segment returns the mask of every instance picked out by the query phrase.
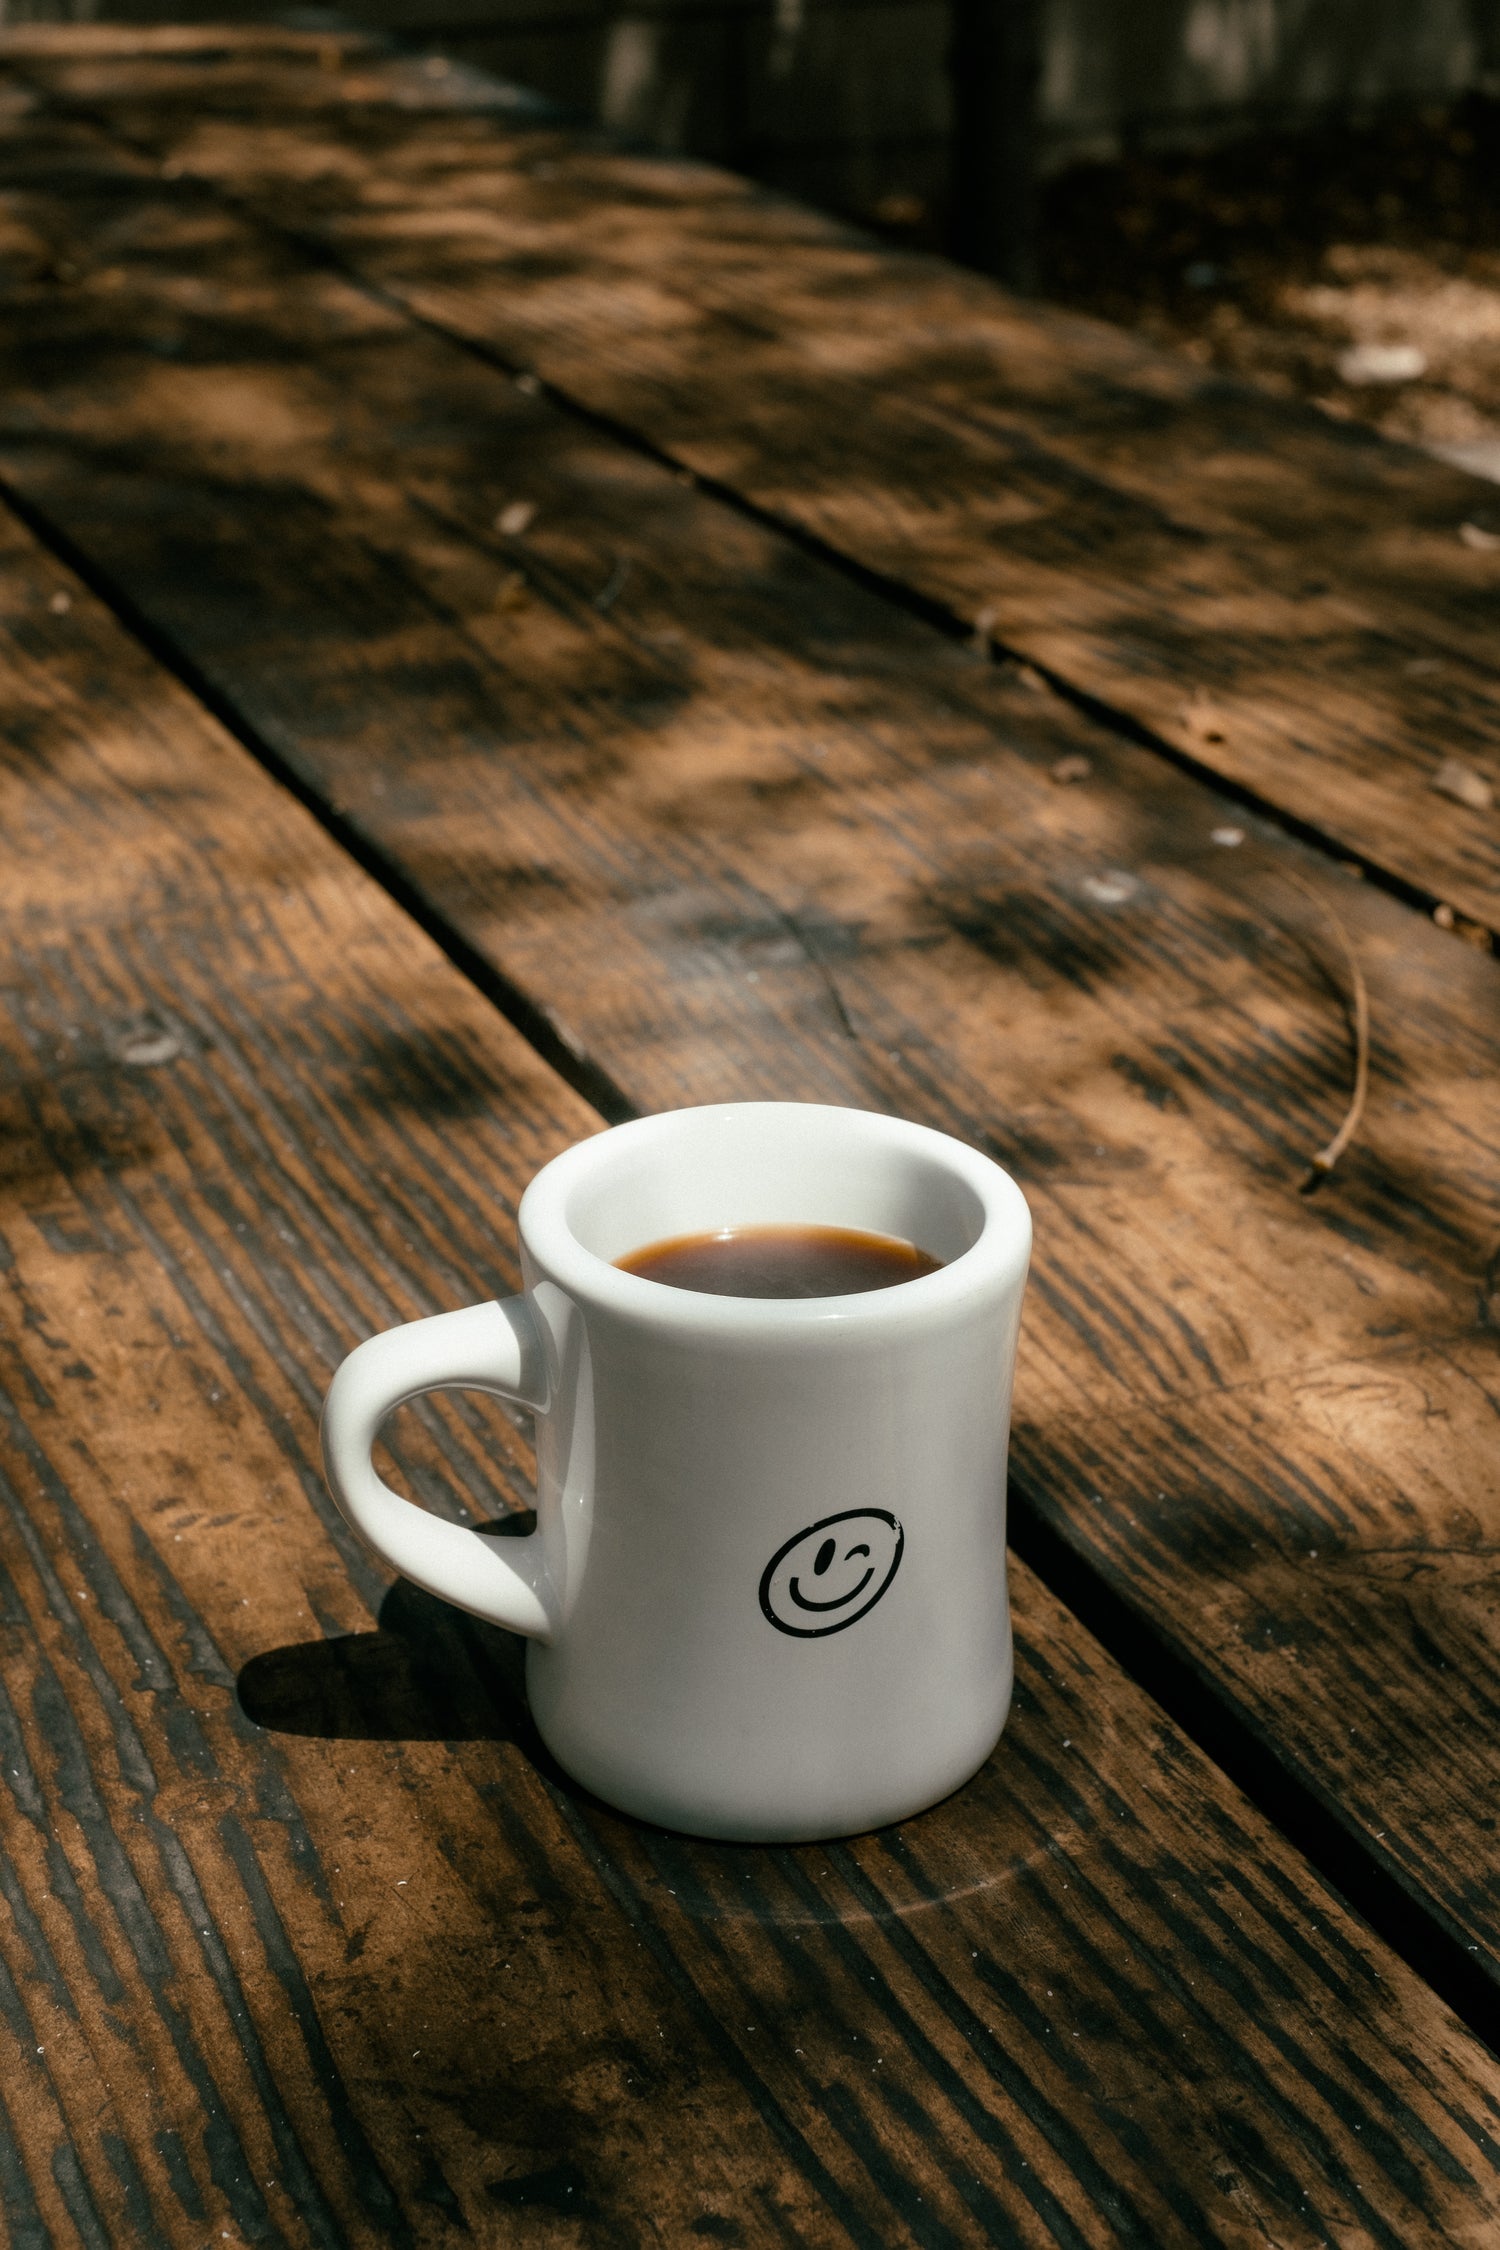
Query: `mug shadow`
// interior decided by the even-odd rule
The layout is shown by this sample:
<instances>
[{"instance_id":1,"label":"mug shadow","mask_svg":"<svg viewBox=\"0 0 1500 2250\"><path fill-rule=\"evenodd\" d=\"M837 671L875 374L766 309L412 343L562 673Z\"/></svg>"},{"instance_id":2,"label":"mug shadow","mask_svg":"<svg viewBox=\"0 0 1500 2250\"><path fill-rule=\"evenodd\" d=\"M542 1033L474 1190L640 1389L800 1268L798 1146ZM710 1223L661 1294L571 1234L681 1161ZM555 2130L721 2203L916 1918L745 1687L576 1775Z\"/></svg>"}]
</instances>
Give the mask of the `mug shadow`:
<instances>
[{"instance_id":1,"label":"mug shadow","mask_svg":"<svg viewBox=\"0 0 1500 2250\"><path fill-rule=\"evenodd\" d=\"M511 1740L550 1765L531 1724L524 1693L525 1643L519 1638L399 1579L382 1599L376 1630L268 1649L244 1663L236 1682L239 1706L249 1721L274 1733L342 1740L420 1741ZM480 1527L490 1537L524 1536L535 1520L527 1513Z\"/></svg>"},{"instance_id":2,"label":"mug shadow","mask_svg":"<svg viewBox=\"0 0 1500 2250\"><path fill-rule=\"evenodd\" d=\"M537 1734L525 1699L525 1639L464 1613L402 1579L382 1599L375 1630L277 1647L247 1660L237 1678L238 1701L245 1718L274 1734L330 1739L402 1742L501 1742L514 1744L554 1790L639 1856L658 1900L689 1921L808 1927L901 1922L1018 1881L1049 1855L1046 1843L994 1858L993 1809L984 1807L995 1777L990 1766L945 1803L919 1816L923 1842L908 1866L908 1825L824 1844L788 1845L715 1841L679 1835L603 1804L563 1772ZM523 1513L480 1528L492 1536L523 1536L535 1519ZM873 1881L823 1891L835 1864L856 1872L862 1862Z\"/></svg>"}]
</instances>

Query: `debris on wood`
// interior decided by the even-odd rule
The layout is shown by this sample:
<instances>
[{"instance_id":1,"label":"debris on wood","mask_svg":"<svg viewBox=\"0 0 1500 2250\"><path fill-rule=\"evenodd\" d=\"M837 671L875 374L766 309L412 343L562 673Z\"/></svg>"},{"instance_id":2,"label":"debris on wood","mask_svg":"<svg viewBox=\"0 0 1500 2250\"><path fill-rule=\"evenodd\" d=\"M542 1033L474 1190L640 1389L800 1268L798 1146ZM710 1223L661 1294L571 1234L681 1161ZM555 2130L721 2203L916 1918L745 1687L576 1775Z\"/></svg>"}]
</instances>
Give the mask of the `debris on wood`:
<instances>
[{"instance_id":1,"label":"debris on wood","mask_svg":"<svg viewBox=\"0 0 1500 2250\"><path fill-rule=\"evenodd\" d=\"M1078 753L1070 753L1057 759L1050 768L1050 777L1054 783L1064 786L1088 780L1092 773L1092 764L1088 758Z\"/></svg>"},{"instance_id":2,"label":"debris on wood","mask_svg":"<svg viewBox=\"0 0 1500 2250\"><path fill-rule=\"evenodd\" d=\"M1459 526L1458 537L1467 548L1477 552L1491 552L1500 551L1500 533L1495 533L1472 521L1466 521Z\"/></svg>"},{"instance_id":3,"label":"debris on wood","mask_svg":"<svg viewBox=\"0 0 1500 2250\"><path fill-rule=\"evenodd\" d=\"M1427 370L1427 356L1421 348L1411 344L1367 342L1355 345L1341 354L1337 362L1337 370L1340 380L1350 386L1405 383L1419 379Z\"/></svg>"},{"instance_id":4,"label":"debris on wood","mask_svg":"<svg viewBox=\"0 0 1500 2250\"><path fill-rule=\"evenodd\" d=\"M1110 869L1098 875L1085 878L1082 887L1087 896L1102 905L1116 905L1124 903L1134 896L1140 886L1137 878L1126 870Z\"/></svg>"},{"instance_id":5,"label":"debris on wood","mask_svg":"<svg viewBox=\"0 0 1500 2250\"><path fill-rule=\"evenodd\" d=\"M1432 920L1438 928L1456 935L1481 950L1494 951L1494 941L1487 925L1456 913L1450 903L1441 902L1432 909Z\"/></svg>"},{"instance_id":6,"label":"debris on wood","mask_svg":"<svg viewBox=\"0 0 1500 2250\"><path fill-rule=\"evenodd\" d=\"M1204 690L1197 690L1179 714L1180 723L1193 743L1203 745L1223 743L1227 737L1227 719Z\"/></svg>"},{"instance_id":7,"label":"debris on wood","mask_svg":"<svg viewBox=\"0 0 1500 2250\"><path fill-rule=\"evenodd\" d=\"M1493 802L1494 794L1491 784L1477 772L1457 759L1445 757L1432 778L1431 787L1456 802L1475 810L1488 810Z\"/></svg>"},{"instance_id":8,"label":"debris on wood","mask_svg":"<svg viewBox=\"0 0 1500 2250\"><path fill-rule=\"evenodd\" d=\"M1236 848L1243 844L1245 837L1245 831L1237 826L1225 825L1214 828L1211 832L1211 840L1214 844L1223 848Z\"/></svg>"},{"instance_id":9,"label":"debris on wood","mask_svg":"<svg viewBox=\"0 0 1500 2250\"><path fill-rule=\"evenodd\" d=\"M495 529L507 537L523 536L534 520L537 512L534 504L525 500L515 500L498 512L494 520Z\"/></svg>"},{"instance_id":10,"label":"debris on wood","mask_svg":"<svg viewBox=\"0 0 1500 2250\"><path fill-rule=\"evenodd\" d=\"M1020 685L1035 693L1050 693L1049 684L1045 676L1033 666L1022 663L1015 666L1015 678Z\"/></svg>"},{"instance_id":11,"label":"debris on wood","mask_svg":"<svg viewBox=\"0 0 1500 2250\"><path fill-rule=\"evenodd\" d=\"M154 1068L178 1058L183 1052L183 1040L177 1032L147 1013L133 1018L119 1029L109 1043L117 1060L133 1068Z\"/></svg>"},{"instance_id":12,"label":"debris on wood","mask_svg":"<svg viewBox=\"0 0 1500 2250\"><path fill-rule=\"evenodd\" d=\"M593 598L593 607L601 614L607 613L617 598L624 585L629 569L629 559L615 554L611 574L606 583Z\"/></svg>"},{"instance_id":13,"label":"debris on wood","mask_svg":"<svg viewBox=\"0 0 1500 2250\"><path fill-rule=\"evenodd\" d=\"M977 655L988 656L991 652L994 628L998 620L998 610L990 605L979 611L974 618L970 646Z\"/></svg>"},{"instance_id":14,"label":"debris on wood","mask_svg":"<svg viewBox=\"0 0 1500 2250\"><path fill-rule=\"evenodd\" d=\"M1343 1120L1331 1140L1312 1157L1309 1171L1298 1191L1304 1195L1313 1194L1331 1172L1359 1129L1367 1100L1370 1047L1368 995L1365 980L1350 937L1338 915L1313 886L1289 870L1281 870L1282 876L1307 898L1332 931L1343 954L1348 974L1348 990L1344 1002L1350 1025L1354 1054L1353 1091Z\"/></svg>"}]
</instances>

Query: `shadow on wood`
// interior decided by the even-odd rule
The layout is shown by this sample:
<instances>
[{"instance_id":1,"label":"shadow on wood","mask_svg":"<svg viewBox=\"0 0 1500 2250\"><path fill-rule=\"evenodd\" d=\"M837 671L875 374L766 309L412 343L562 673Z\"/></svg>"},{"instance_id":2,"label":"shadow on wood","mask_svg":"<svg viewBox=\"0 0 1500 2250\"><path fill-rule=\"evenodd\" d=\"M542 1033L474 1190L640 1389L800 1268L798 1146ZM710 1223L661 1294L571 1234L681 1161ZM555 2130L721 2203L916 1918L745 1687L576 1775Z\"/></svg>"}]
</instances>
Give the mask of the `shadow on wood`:
<instances>
[{"instance_id":1,"label":"shadow on wood","mask_svg":"<svg viewBox=\"0 0 1500 2250\"><path fill-rule=\"evenodd\" d=\"M239 1707L253 1723L274 1733L329 1739L397 1741L519 1741L539 1761L550 1766L526 1712L522 1685L523 1645L518 1637L461 1612L406 1581L397 1581L381 1603L377 1630L280 1646L249 1659L237 1677ZM534 1527L534 1515L519 1513L482 1527L487 1536L522 1536Z\"/></svg>"}]
</instances>

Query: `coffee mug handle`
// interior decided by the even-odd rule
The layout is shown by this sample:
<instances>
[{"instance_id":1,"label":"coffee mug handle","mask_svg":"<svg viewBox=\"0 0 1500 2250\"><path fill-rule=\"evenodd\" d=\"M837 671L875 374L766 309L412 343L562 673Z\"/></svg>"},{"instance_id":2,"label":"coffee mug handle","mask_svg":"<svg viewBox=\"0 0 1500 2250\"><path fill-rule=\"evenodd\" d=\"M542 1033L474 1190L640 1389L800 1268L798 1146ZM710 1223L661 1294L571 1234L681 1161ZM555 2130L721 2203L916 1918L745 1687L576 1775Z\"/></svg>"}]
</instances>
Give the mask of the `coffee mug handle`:
<instances>
[{"instance_id":1,"label":"coffee mug handle","mask_svg":"<svg viewBox=\"0 0 1500 2250\"><path fill-rule=\"evenodd\" d=\"M328 1487L345 1517L372 1547L406 1578L459 1607L522 1635L548 1641L556 1627L557 1605L538 1535L501 1542L432 1514L401 1497L380 1479L370 1456L382 1424L397 1407L422 1394L445 1386L483 1390L541 1413L548 1403L545 1358L536 1322L525 1297L516 1296L418 1320L370 1337L341 1362L327 1394L320 1431Z\"/></svg>"}]
</instances>

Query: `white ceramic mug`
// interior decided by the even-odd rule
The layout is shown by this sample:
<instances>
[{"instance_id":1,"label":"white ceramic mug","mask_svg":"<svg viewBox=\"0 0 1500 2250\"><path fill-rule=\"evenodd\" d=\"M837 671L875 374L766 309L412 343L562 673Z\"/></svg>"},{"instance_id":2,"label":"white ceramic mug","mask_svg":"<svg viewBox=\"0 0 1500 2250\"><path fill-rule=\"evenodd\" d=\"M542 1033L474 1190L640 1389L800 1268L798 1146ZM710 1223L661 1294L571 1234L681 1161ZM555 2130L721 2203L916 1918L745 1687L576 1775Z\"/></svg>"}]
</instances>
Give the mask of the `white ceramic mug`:
<instances>
[{"instance_id":1,"label":"white ceramic mug","mask_svg":"<svg viewBox=\"0 0 1500 2250\"><path fill-rule=\"evenodd\" d=\"M999 1738L1011 1699L1012 1651L1005 1574L1005 1483L1012 1373L1032 1228L1021 1191L990 1159L939 1132L872 1112L759 1102L669 1112L603 1132L551 1161L529 1186L518 1213L525 1295L416 1321L366 1341L337 1370L322 1421L327 1481L348 1519L404 1576L476 1614L529 1637L527 1688L536 1726L561 1766L605 1800L654 1822L701 1835L768 1842L831 1838L903 1818L944 1797L977 1770ZM486 1390L534 1410L537 1430L537 1530L501 1542L436 1517L394 1494L373 1471L370 1450L384 1419L404 1400L445 1385ZM904 1237L943 1262L938 1272L859 1295L774 1301L694 1293L620 1270L612 1261L664 1238L759 1223L833 1225Z\"/></svg>"}]
</instances>

